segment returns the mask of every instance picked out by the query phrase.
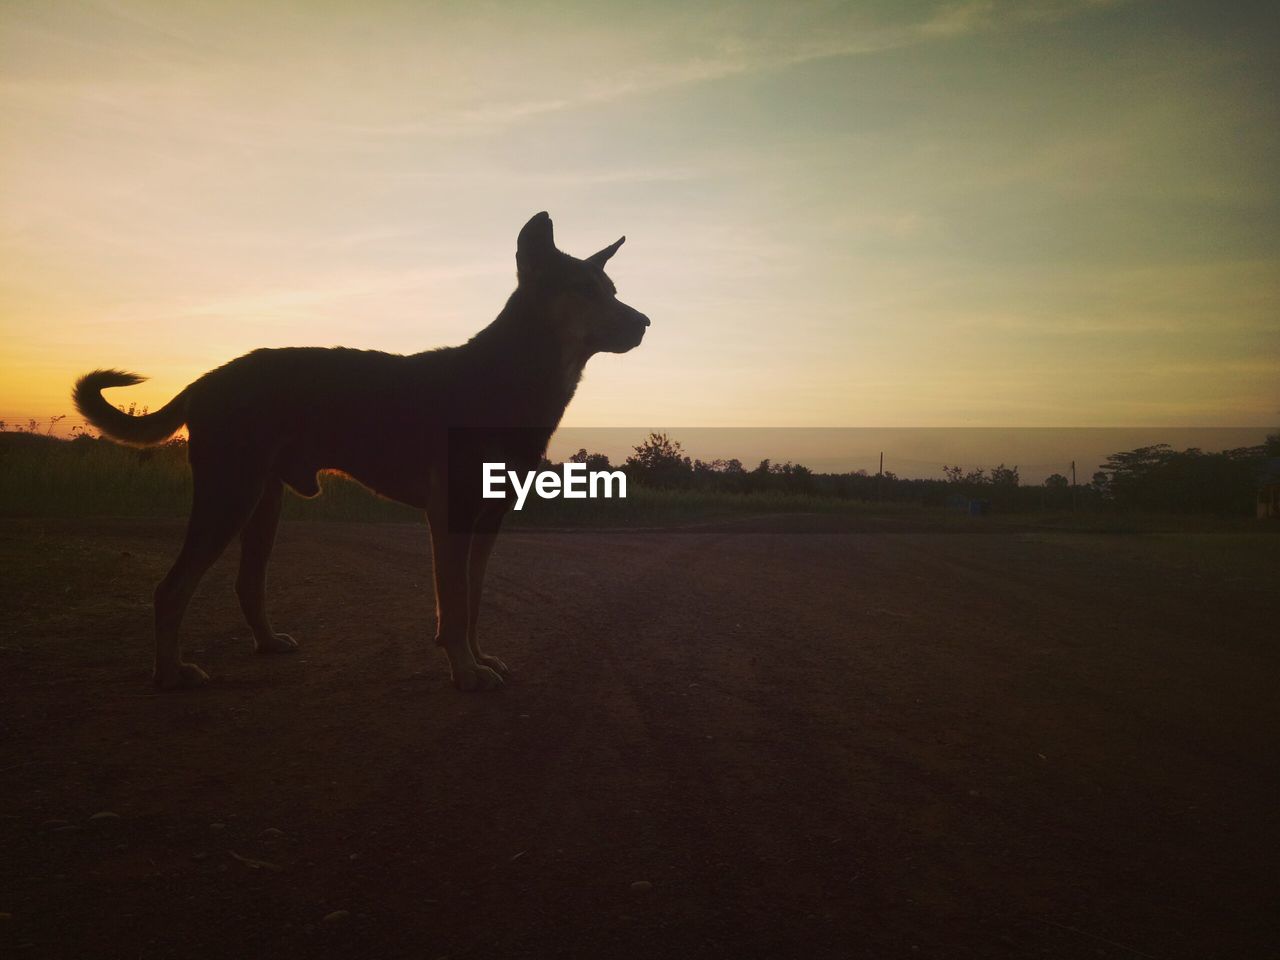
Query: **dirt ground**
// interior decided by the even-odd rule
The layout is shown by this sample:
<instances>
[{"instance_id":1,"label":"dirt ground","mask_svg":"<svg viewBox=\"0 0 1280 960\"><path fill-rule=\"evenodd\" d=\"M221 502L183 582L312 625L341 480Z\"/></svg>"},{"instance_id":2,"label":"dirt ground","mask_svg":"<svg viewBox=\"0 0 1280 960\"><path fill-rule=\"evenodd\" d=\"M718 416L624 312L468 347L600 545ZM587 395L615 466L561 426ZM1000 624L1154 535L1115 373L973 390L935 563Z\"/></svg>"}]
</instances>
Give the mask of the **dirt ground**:
<instances>
[{"instance_id":1,"label":"dirt ground","mask_svg":"<svg viewBox=\"0 0 1280 960\"><path fill-rule=\"evenodd\" d=\"M19 957L850 957L1255 958L1280 956L1277 788L1278 537L1152 537L1018 533L945 533L870 524L839 533L769 533L769 523L688 532L512 533L500 541L492 565L482 636L517 672L496 694L461 694L448 687L445 659L429 644L433 616L425 529L409 525L286 524L271 568L274 621L303 643L296 657L255 658L232 592L230 557L209 576L187 619L187 654L216 678L205 691L156 694L149 688L150 591L179 546L181 523L122 521L0 521L0 955Z\"/></svg>"}]
</instances>

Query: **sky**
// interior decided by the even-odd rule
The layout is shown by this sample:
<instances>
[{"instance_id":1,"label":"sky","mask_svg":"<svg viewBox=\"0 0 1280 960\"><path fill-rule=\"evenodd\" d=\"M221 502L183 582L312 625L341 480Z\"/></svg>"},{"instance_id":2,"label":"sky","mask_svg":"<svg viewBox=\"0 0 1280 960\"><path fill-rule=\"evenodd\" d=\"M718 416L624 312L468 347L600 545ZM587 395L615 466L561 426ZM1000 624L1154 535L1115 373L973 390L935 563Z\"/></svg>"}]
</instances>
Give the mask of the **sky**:
<instances>
[{"instance_id":1,"label":"sky","mask_svg":"<svg viewBox=\"0 0 1280 960\"><path fill-rule=\"evenodd\" d=\"M1266 5L1084 0L826 3L75 2L6 0L0 15L0 420L73 413L67 396L75 376L102 365L136 370L152 380L109 397L157 407L205 370L259 346L342 345L408 352L462 342L496 315L513 287L515 234L532 213L550 211L560 248L583 257L625 234L628 242L609 266L622 298L653 318L645 344L628 355L594 358L564 423L576 426L818 427L1241 426L1280 426L1280 16Z\"/></svg>"}]
</instances>

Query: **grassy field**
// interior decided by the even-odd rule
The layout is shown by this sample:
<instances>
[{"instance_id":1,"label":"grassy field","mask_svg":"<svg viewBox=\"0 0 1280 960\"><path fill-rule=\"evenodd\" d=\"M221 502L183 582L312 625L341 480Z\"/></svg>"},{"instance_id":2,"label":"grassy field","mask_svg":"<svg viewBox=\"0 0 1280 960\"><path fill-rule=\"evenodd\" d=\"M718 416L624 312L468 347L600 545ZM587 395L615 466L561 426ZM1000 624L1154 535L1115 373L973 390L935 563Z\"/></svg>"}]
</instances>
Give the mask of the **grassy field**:
<instances>
[{"instance_id":1,"label":"grassy field","mask_svg":"<svg viewBox=\"0 0 1280 960\"><path fill-rule=\"evenodd\" d=\"M91 517L162 518L186 516L191 503L191 478L182 444L139 450L89 438L67 442L37 435L12 433L0 435L0 517ZM521 513L511 513L507 522L519 526L559 527L594 526L663 526L729 518L787 513L864 515L874 507L876 514L918 515L920 508L912 504L883 504L773 492L736 495L649 489L632 484L626 499L574 501L530 499ZM286 503L285 519L360 522L422 522L421 511L375 496L359 484L335 473L323 476L323 495L310 501L290 494Z\"/></svg>"},{"instance_id":2,"label":"grassy field","mask_svg":"<svg viewBox=\"0 0 1280 960\"><path fill-rule=\"evenodd\" d=\"M1032 529L1103 533L1236 533L1250 535L1265 531L1253 518L1153 515L1094 510L1077 513L1058 511L999 513L980 518L921 503L859 500L776 491L745 493L651 489L631 483L626 500L542 500L531 496L523 511L509 513L506 525L527 528L672 528L751 518L807 518L800 529L811 529L815 521L826 529L857 528L874 521L954 531ZM0 433L0 518L75 518L106 517L148 519L186 517L191 501L191 477L182 443L140 450L90 438L66 441L30 433ZM308 500L289 494L283 519L354 522L423 522L421 511L378 497L359 484L338 474L325 474L321 496Z\"/></svg>"}]
</instances>

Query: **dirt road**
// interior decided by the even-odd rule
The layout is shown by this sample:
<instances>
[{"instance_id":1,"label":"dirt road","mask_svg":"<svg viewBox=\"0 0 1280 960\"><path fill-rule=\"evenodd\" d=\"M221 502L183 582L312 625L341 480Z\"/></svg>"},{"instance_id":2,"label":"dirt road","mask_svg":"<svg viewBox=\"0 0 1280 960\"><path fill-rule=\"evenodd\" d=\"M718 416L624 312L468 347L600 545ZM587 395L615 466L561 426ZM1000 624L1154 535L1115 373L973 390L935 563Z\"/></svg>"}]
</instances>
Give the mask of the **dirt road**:
<instances>
[{"instance_id":1,"label":"dirt road","mask_svg":"<svg viewBox=\"0 0 1280 960\"><path fill-rule=\"evenodd\" d=\"M1060 957L1244 958L1280 953L1277 886L1277 550L1264 544L1265 563L1242 562L1232 541L1033 534L952 534L871 529L842 533L512 533L496 549L483 624L484 643L518 671L505 690L487 696L455 693L434 648L426 531L414 526L286 524L272 565L273 619L303 643L297 657L255 658L232 593L230 559L213 571L188 615L187 651L217 682L196 694L153 694L149 688L150 591L176 549L182 525L166 521L2 522L0 548L7 580L0 614L0 954L17 957Z\"/></svg>"}]
</instances>

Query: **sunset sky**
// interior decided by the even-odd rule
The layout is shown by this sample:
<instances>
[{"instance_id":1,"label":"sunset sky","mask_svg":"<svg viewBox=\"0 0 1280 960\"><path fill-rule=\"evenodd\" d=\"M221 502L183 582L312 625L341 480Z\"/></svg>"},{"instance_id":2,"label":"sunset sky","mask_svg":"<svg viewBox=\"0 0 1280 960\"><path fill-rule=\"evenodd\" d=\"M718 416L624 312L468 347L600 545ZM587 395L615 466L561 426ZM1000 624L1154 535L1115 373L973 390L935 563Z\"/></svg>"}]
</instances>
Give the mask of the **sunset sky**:
<instances>
[{"instance_id":1,"label":"sunset sky","mask_svg":"<svg viewBox=\"0 0 1280 960\"><path fill-rule=\"evenodd\" d=\"M1280 425L1280 79L1276 5L1124 2L798 3L38 2L5 2L0 19L0 418L68 414L72 379L95 366L121 366L153 377L149 384L109 396L157 406L206 369L258 346L345 345L408 352L462 341L493 318L514 285L514 235L532 212L550 210L562 249L584 256L625 233L629 241L610 266L622 298L654 319L648 339L634 354L595 358L565 422L582 426L1061 426Z\"/></svg>"}]
</instances>

